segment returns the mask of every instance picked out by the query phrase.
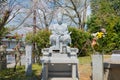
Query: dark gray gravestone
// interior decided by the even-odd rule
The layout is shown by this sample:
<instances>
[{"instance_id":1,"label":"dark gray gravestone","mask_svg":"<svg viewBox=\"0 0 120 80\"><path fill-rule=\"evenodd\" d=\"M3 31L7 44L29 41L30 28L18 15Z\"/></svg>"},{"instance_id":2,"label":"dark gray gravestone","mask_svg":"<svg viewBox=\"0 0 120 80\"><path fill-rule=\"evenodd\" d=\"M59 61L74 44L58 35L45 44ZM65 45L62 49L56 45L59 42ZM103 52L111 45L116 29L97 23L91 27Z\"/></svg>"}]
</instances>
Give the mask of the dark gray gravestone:
<instances>
[{"instance_id":1,"label":"dark gray gravestone","mask_svg":"<svg viewBox=\"0 0 120 80\"><path fill-rule=\"evenodd\" d=\"M25 47L26 53L26 64L25 69L27 77L28 76L32 74L32 45L28 45L28 43Z\"/></svg>"},{"instance_id":2,"label":"dark gray gravestone","mask_svg":"<svg viewBox=\"0 0 120 80\"><path fill-rule=\"evenodd\" d=\"M120 80L120 50L113 50L112 53L110 60L109 60L105 62L104 63L104 69L105 73L104 71L104 77L105 79L103 80Z\"/></svg>"},{"instance_id":3,"label":"dark gray gravestone","mask_svg":"<svg viewBox=\"0 0 120 80\"><path fill-rule=\"evenodd\" d=\"M91 80L104 80L103 66L103 55L97 54L93 55L92 56L92 77L93 79Z\"/></svg>"}]
</instances>

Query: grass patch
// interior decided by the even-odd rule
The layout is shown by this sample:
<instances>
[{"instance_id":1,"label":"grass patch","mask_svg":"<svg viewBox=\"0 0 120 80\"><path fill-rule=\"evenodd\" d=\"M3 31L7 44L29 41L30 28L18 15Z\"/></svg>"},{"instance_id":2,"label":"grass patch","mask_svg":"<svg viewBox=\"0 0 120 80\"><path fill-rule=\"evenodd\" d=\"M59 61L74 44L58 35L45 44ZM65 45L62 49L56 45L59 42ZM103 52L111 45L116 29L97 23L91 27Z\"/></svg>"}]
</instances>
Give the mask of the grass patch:
<instances>
[{"instance_id":1,"label":"grass patch","mask_svg":"<svg viewBox=\"0 0 120 80\"><path fill-rule=\"evenodd\" d=\"M105 55L103 56L104 58L105 59L111 58L111 55Z\"/></svg>"},{"instance_id":2,"label":"grass patch","mask_svg":"<svg viewBox=\"0 0 120 80\"><path fill-rule=\"evenodd\" d=\"M32 68L34 75L40 76L40 74L42 70L42 66L38 64L34 64L33 66L32 64Z\"/></svg>"},{"instance_id":3,"label":"grass patch","mask_svg":"<svg viewBox=\"0 0 120 80\"><path fill-rule=\"evenodd\" d=\"M91 56L85 56L83 57L79 57L78 60L79 58L79 63L82 64L90 64L91 62Z\"/></svg>"},{"instance_id":4,"label":"grass patch","mask_svg":"<svg viewBox=\"0 0 120 80\"><path fill-rule=\"evenodd\" d=\"M41 65L37 64L33 64L32 67L32 75L30 76L26 76L25 73L25 66L17 66L17 71L15 72L14 73L13 68L10 68L0 71L0 80L40 80L40 79Z\"/></svg>"},{"instance_id":5,"label":"grass patch","mask_svg":"<svg viewBox=\"0 0 120 80\"><path fill-rule=\"evenodd\" d=\"M85 56L83 57L79 57L78 60L79 58L79 63L82 64L90 64L92 60L91 56ZM105 59L107 59L111 58L111 55L103 55L104 60Z\"/></svg>"},{"instance_id":6,"label":"grass patch","mask_svg":"<svg viewBox=\"0 0 120 80\"><path fill-rule=\"evenodd\" d=\"M42 70L41 66L42 67L40 64L33 64L32 67L32 75L30 76L26 76L25 73L25 66L17 66L17 71L15 72L13 72L13 68L10 68L0 71L0 80L40 80L40 74ZM90 64L92 59L91 60L91 56L86 56L84 57L79 57L78 60L79 58L79 63L83 65L88 64ZM106 58L110 58L110 55L104 55L105 60Z\"/></svg>"}]
</instances>

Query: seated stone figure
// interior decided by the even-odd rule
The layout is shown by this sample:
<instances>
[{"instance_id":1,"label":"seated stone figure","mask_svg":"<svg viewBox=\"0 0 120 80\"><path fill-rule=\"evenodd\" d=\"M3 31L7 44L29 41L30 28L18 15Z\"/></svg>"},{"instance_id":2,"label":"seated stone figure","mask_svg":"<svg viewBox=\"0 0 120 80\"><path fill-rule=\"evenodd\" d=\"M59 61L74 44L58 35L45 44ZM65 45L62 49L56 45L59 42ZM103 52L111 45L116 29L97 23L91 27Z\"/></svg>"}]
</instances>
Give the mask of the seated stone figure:
<instances>
[{"instance_id":1,"label":"seated stone figure","mask_svg":"<svg viewBox=\"0 0 120 80\"><path fill-rule=\"evenodd\" d=\"M70 33L68 31L67 25L65 24L61 24L61 22L59 23L58 21L58 24L54 24L51 29L52 31L52 35L50 37L50 42L53 46L54 45L60 44L60 42L67 45L67 44L71 43Z\"/></svg>"}]
</instances>

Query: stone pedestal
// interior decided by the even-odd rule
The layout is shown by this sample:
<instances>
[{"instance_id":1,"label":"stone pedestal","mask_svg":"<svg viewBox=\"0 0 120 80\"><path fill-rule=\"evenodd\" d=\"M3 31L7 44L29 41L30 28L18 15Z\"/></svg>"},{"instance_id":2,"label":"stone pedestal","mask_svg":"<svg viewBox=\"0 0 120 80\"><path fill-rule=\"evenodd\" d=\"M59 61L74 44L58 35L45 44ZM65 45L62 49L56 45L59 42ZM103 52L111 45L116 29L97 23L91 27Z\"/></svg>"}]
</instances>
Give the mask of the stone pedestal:
<instances>
[{"instance_id":1,"label":"stone pedestal","mask_svg":"<svg viewBox=\"0 0 120 80\"><path fill-rule=\"evenodd\" d=\"M42 75L42 80L60 80L61 77L62 79L63 80L77 80L79 79L78 74L78 62L77 55L75 53L77 52L73 53L73 51L70 52L72 53L67 53L65 54L59 53L59 51L56 53L49 53L50 49L49 51L49 49L47 50L46 48L46 51L45 50L44 48L43 54L43 58L42 56L41 60L43 64ZM47 52L45 52L48 51L48 54ZM74 49L70 49L72 50ZM53 51L55 51L54 49Z\"/></svg>"},{"instance_id":2,"label":"stone pedestal","mask_svg":"<svg viewBox=\"0 0 120 80\"><path fill-rule=\"evenodd\" d=\"M68 31L67 25L61 24L57 25L55 25L52 29L52 35L50 37L50 42L52 46L50 48L46 48L42 49L43 56L42 56L41 60L43 68L42 69L42 80L61 80L59 79L64 80L77 80L79 79L78 74L78 61L77 57L78 49L76 48L71 48L67 45L71 43L71 39L70 34Z\"/></svg>"},{"instance_id":3,"label":"stone pedestal","mask_svg":"<svg viewBox=\"0 0 120 80\"><path fill-rule=\"evenodd\" d=\"M103 64L105 65L104 68L104 80L120 80L120 63L106 62Z\"/></svg>"}]
</instances>

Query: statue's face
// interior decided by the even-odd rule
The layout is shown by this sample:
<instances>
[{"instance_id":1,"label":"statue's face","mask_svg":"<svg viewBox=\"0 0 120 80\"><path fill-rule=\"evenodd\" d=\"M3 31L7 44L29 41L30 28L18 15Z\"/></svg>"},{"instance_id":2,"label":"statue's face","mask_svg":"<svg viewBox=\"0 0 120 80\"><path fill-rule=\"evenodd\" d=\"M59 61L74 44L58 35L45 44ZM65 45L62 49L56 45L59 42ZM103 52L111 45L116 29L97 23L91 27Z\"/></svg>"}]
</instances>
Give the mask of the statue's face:
<instances>
[{"instance_id":1,"label":"statue's face","mask_svg":"<svg viewBox=\"0 0 120 80\"><path fill-rule=\"evenodd\" d=\"M60 13L58 13L57 17L57 21L60 26L62 23L62 14Z\"/></svg>"},{"instance_id":2,"label":"statue's face","mask_svg":"<svg viewBox=\"0 0 120 80\"><path fill-rule=\"evenodd\" d=\"M62 23L62 21L58 21L58 24L61 25Z\"/></svg>"}]
</instances>

